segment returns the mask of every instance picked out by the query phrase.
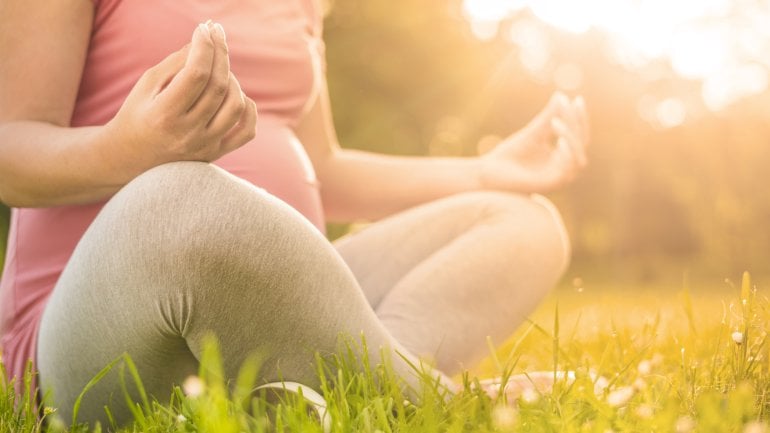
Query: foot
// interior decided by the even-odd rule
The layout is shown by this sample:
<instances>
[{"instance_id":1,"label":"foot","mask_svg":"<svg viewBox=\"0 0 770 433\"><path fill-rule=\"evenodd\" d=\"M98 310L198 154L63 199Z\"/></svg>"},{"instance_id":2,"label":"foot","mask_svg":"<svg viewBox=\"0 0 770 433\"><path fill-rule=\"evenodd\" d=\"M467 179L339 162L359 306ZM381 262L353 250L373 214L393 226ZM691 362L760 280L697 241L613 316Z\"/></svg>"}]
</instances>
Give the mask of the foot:
<instances>
[{"instance_id":1,"label":"foot","mask_svg":"<svg viewBox=\"0 0 770 433\"><path fill-rule=\"evenodd\" d=\"M325 400L319 393L304 385L294 382L275 382L259 386L254 389L255 392L265 389L268 394L269 399L280 401L285 400L287 395L300 395L304 398L308 405L308 409L314 413L318 418L325 433L329 433L331 429L331 420L327 410L327 405Z\"/></svg>"}]
</instances>

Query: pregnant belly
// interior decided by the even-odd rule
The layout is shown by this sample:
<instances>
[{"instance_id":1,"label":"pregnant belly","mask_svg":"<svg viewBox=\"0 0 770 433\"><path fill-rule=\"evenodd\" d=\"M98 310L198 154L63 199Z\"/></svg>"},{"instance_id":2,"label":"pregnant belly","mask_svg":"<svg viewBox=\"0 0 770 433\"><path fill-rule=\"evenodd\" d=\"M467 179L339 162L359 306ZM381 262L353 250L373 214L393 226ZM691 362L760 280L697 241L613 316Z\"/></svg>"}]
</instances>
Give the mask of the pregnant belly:
<instances>
[{"instance_id":1,"label":"pregnant belly","mask_svg":"<svg viewBox=\"0 0 770 433\"><path fill-rule=\"evenodd\" d=\"M292 206L320 230L324 233L324 221L318 183L311 163L303 147L291 129L286 126L269 119L260 119L256 137L241 147L217 160L215 164L235 175L246 180L263 189Z\"/></svg>"}]
</instances>

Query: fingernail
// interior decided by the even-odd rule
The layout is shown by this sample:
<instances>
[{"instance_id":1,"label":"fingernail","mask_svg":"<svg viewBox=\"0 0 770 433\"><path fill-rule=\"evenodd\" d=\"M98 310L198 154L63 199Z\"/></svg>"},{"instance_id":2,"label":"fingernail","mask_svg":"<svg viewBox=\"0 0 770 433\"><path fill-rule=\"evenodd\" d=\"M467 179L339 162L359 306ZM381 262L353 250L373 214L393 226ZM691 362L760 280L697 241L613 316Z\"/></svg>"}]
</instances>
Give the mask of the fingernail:
<instances>
[{"instance_id":1,"label":"fingernail","mask_svg":"<svg viewBox=\"0 0 770 433\"><path fill-rule=\"evenodd\" d=\"M225 39L226 41L226 35L223 26L219 23L215 23L214 25L215 31L217 31L224 41Z\"/></svg>"},{"instance_id":2,"label":"fingernail","mask_svg":"<svg viewBox=\"0 0 770 433\"><path fill-rule=\"evenodd\" d=\"M210 32L206 24L202 23L198 25L197 30L200 31L202 35L206 36L210 36Z\"/></svg>"}]
</instances>

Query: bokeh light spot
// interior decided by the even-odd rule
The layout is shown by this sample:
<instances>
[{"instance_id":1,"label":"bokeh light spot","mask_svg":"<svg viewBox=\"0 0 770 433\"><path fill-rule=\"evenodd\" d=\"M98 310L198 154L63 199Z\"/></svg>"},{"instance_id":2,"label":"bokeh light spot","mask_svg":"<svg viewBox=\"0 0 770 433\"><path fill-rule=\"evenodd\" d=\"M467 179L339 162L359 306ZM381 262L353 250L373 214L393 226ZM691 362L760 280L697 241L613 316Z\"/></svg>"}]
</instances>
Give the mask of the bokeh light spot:
<instances>
[{"instance_id":1,"label":"bokeh light spot","mask_svg":"<svg viewBox=\"0 0 770 433\"><path fill-rule=\"evenodd\" d=\"M571 0L463 0L463 10L473 32L481 39L490 39L499 35L503 25L509 26L508 40L519 49L520 61L525 70L538 81L551 79L556 86L568 90L577 89L582 83L582 73L567 64L553 68L554 47L550 40L554 28L565 32L582 33L594 29L604 43L603 52L615 63L642 75L651 66L665 61L669 68L668 72L683 79L701 82L701 104L712 111L719 111L740 99L767 91L770 56L770 2L739 2L728 0L588 0L578 2ZM672 99L658 108L640 111L649 114L644 118L654 123L669 125L679 118L680 108Z\"/></svg>"},{"instance_id":2,"label":"bokeh light spot","mask_svg":"<svg viewBox=\"0 0 770 433\"><path fill-rule=\"evenodd\" d=\"M687 111L685 105L680 99L674 98L667 98L659 103L656 108L656 114L657 120L662 127L667 128L675 127L680 125L685 122Z\"/></svg>"}]
</instances>

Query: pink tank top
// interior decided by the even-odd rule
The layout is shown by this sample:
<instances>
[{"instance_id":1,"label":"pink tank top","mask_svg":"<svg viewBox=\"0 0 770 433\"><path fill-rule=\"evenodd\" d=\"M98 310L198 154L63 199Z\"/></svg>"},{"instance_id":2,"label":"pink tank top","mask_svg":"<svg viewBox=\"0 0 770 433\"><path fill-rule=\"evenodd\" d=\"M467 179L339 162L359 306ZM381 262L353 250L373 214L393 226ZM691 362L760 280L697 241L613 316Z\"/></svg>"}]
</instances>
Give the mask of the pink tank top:
<instances>
[{"instance_id":1,"label":"pink tank top","mask_svg":"<svg viewBox=\"0 0 770 433\"><path fill-rule=\"evenodd\" d=\"M321 40L321 14L315 0L94 0L95 14L88 54L72 120L72 126L103 125L115 115L127 95L142 73L188 42L196 25L208 19L221 23L225 29L230 50L231 68L245 92L256 102L259 114L258 131L255 139L215 162L223 168L265 189L296 208L321 231L324 223L317 181L308 157L292 130L316 95L320 76L323 72L323 44ZM9 377L21 377L27 360L35 361L38 325L48 298L77 243L104 203L36 209L13 209L5 267L0 287L0 343Z\"/></svg>"}]
</instances>

